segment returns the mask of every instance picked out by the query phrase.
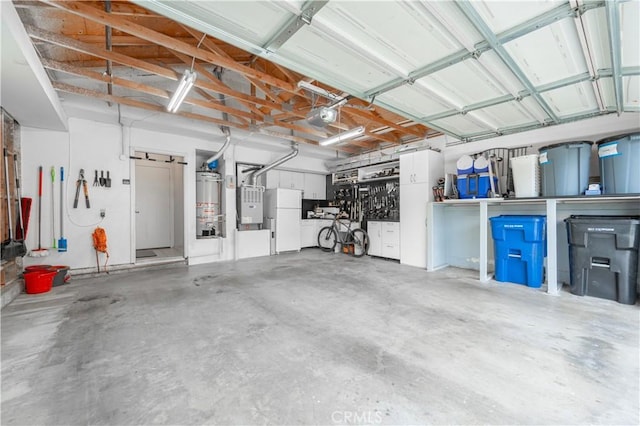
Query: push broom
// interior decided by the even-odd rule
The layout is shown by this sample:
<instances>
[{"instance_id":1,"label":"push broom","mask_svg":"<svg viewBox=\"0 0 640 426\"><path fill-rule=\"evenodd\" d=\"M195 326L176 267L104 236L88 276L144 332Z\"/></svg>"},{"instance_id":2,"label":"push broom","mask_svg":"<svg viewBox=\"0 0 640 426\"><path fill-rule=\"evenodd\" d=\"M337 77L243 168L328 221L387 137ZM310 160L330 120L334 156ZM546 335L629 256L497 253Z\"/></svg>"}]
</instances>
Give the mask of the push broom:
<instances>
[{"instance_id":1,"label":"push broom","mask_svg":"<svg viewBox=\"0 0 640 426\"><path fill-rule=\"evenodd\" d=\"M41 215L42 207L42 201L43 179L43 167L39 165L39 174L38 197L38 248L30 251L29 254L30 257L43 257L48 256L49 253L47 249L42 248L41 243L41 223L42 219Z\"/></svg>"}]
</instances>

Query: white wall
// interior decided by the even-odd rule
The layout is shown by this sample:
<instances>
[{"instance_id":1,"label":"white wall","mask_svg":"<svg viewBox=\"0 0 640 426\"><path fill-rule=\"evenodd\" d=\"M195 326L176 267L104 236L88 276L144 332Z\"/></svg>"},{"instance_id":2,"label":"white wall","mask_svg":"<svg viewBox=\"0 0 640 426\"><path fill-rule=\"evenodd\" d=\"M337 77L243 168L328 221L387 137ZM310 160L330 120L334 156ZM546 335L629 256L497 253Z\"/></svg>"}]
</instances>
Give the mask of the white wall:
<instances>
[{"instance_id":1,"label":"white wall","mask_svg":"<svg viewBox=\"0 0 640 426\"><path fill-rule=\"evenodd\" d=\"M45 169L43 204L43 247L51 248L50 215L50 183L47 179L50 166L55 165L57 174L60 166L64 166L67 177L66 191L65 236L68 241L68 253L58 253L52 249L47 258L25 258L25 265L40 263L69 265L73 269L95 267L95 253L93 249L91 235L97 225L106 228L111 265L135 263L135 220L132 206L135 199L135 166L129 155L136 151L181 156L188 164L181 169L184 174L182 190L184 194L183 218L184 250L190 264L235 259L235 189L224 190L227 239L196 239L195 206L195 172L197 168L196 150L216 152L224 141L224 135L215 127L210 138L190 137L137 128L134 124L122 127L116 123L106 123L72 117L69 121L69 132L58 132L22 127L22 144L23 196L34 198L27 243L29 248L37 247L37 167L42 164ZM250 141L243 139L231 145L224 156L224 175L234 174L236 161L265 164L285 154L291 150L286 144L266 151L258 146L249 148ZM72 209L76 181L80 167L84 168L89 187L91 209L86 209L81 191L78 209ZM307 157L302 153L290 163L292 168L327 173L323 159ZM111 171L112 188L92 187L94 169ZM59 219L59 181L56 187L56 229ZM101 208L106 209L106 218L102 221L98 215ZM121 183L123 179L131 179L131 185Z\"/></svg>"},{"instance_id":2,"label":"white wall","mask_svg":"<svg viewBox=\"0 0 640 426\"><path fill-rule=\"evenodd\" d=\"M71 119L68 133L25 128L21 128L22 160L22 191L24 197L32 197L34 201L31 212L27 242L29 249L37 248L38 166L42 165L44 169L42 208L42 246L48 248L52 247L51 220L51 183L49 171L52 165L56 167L56 182L54 194L56 233L59 237L59 167L63 166L65 170L65 196L64 235L68 242L68 250L65 254L50 249L50 256L43 258L25 258L25 265L40 263L59 265L68 265L74 268L92 267L96 265L95 253L92 243L92 233L98 225L106 229L110 256L110 264L128 263L131 255L129 239L131 228L128 218L130 210L129 188L122 185L122 177L129 177L129 161L120 161L120 132L117 126ZM80 191L78 208L72 208L80 168L85 170L91 208L86 209L83 191ZM95 169L111 171L112 187L108 188L92 186ZM106 209L106 217L102 220L99 215L100 209Z\"/></svg>"}]
</instances>

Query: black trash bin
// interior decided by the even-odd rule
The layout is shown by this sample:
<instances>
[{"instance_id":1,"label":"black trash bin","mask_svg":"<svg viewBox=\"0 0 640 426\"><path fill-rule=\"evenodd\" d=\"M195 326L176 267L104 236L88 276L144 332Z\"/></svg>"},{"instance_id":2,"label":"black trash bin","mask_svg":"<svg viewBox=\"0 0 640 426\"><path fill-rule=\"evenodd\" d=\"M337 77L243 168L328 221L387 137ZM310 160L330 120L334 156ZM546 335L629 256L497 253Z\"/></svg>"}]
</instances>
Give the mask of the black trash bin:
<instances>
[{"instance_id":1,"label":"black trash bin","mask_svg":"<svg viewBox=\"0 0 640 426\"><path fill-rule=\"evenodd\" d=\"M583 296L587 295L617 301L624 304L635 304L637 296L636 284L638 267L638 256L640 237L640 216L578 216L574 215L566 219L569 247L570 273L570 290L572 294Z\"/></svg>"}]
</instances>

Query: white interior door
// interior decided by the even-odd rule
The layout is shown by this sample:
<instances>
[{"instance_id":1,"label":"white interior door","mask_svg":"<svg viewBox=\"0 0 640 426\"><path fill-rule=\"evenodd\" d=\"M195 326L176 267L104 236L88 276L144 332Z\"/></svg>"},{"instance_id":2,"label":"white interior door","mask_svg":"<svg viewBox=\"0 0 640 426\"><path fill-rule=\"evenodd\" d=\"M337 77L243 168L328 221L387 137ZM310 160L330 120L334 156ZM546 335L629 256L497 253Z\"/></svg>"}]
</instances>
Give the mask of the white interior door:
<instances>
[{"instance_id":1,"label":"white interior door","mask_svg":"<svg viewBox=\"0 0 640 426\"><path fill-rule=\"evenodd\" d=\"M136 204L135 208L136 214L136 249L172 247L173 221L173 191L170 168L161 163L157 164L136 164L135 182Z\"/></svg>"}]
</instances>

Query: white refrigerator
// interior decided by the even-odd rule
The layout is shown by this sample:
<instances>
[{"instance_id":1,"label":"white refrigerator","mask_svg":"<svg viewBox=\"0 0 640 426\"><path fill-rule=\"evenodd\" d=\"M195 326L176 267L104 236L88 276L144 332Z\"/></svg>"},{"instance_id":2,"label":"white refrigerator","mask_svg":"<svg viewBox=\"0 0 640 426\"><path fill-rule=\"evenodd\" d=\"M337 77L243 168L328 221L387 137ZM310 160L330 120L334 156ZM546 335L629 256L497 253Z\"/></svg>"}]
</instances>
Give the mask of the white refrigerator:
<instances>
[{"instance_id":1,"label":"white refrigerator","mask_svg":"<svg viewBox=\"0 0 640 426\"><path fill-rule=\"evenodd\" d=\"M272 254L276 254L287 251L300 251L301 247L300 239L301 227L301 204L302 192L299 190L279 188L267 189L264 194L264 211L265 219L263 223L266 227L271 229L272 241Z\"/></svg>"}]
</instances>

